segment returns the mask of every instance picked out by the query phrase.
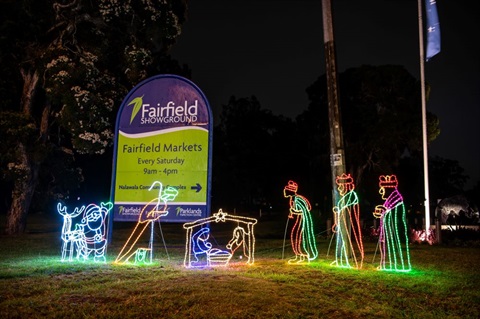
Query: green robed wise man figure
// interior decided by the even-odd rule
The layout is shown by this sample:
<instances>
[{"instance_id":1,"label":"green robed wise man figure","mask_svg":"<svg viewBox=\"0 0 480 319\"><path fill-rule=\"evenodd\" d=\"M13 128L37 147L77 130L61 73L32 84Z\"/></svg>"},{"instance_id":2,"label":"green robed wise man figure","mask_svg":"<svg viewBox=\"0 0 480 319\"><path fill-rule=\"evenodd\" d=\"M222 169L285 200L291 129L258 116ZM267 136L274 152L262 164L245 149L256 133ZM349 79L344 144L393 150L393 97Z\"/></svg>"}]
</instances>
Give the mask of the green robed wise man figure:
<instances>
[{"instance_id":1,"label":"green robed wise man figure","mask_svg":"<svg viewBox=\"0 0 480 319\"><path fill-rule=\"evenodd\" d=\"M298 184L290 180L284 188L284 197L289 198L289 204L290 206L288 218L294 219L294 224L291 231L291 241L292 247L295 257L289 260L288 263L301 263L308 262L317 258L318 254L312 220L311 213L311 205L305 197L297 194Z\"/></svg>"}]
</instances>

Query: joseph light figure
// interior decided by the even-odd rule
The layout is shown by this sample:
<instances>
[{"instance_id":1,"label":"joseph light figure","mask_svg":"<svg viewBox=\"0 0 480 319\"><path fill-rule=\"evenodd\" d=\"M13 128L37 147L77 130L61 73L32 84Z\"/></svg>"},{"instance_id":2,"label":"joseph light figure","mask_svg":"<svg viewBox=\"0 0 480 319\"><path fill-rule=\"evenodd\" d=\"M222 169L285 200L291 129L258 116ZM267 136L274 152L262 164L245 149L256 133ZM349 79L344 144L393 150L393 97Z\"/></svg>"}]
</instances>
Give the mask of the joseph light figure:
<instances>
[{"instance_id":1,"label":"joseph light figure","mask_svg":"<svg viewBox=\"0 0 480 319\"><path fill-rule=\"evenodd\" d=\"M114 263L127 262L136 253L139 248L142 253L146 249L142 247L136 247L139 239L149 225L151 225L161 217L168 215L168 207L167 202L174 200L178 194L178 190L172 187L168 187L164 189L162 183L158 181L154 181L148 191L158 187L158 196L145 205L142 209L139 215L138 221L135 227L127 241L121 250Z\"/></svg>"}]
</instances>

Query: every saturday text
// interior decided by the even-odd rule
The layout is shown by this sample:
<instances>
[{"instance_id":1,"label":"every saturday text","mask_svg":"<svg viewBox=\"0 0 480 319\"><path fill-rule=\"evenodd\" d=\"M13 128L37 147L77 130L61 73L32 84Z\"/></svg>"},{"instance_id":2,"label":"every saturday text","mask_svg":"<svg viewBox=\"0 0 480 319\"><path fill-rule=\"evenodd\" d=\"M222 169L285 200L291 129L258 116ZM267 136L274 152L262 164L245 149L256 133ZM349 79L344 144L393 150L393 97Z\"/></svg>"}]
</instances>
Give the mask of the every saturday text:
<instances>
[{"instance_id":1,"label":"every saturday text","mask_svg":"<svg viewBox=\"0 0 480 319\"><path fill-rule=\"evenodd\" d=\"M178 158L179 157L172 158L162 158L158 157L154 159L148 158L140 158L139 156L138 160L138 164L146 164L152 166L156 164L156 165L169 164L176 164L183 165L185 160L186 159Z\"/></svg>"}]
</instances>

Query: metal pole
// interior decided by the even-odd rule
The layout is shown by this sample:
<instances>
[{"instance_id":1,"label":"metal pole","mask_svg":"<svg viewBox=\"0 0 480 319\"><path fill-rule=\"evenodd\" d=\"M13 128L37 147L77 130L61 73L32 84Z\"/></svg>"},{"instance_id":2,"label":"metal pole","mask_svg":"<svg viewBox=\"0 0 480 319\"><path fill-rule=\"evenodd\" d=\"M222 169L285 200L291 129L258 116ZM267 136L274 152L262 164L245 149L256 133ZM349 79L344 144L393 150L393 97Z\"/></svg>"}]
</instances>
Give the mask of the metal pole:
<instances>
[{"instance_id":1,"label":"metal pole","mask_svg":"<svg viewBox=\"0 0 480 319\"><path fill-rule=\"evenodd\" d=\"M322 0L322 11L325 55L326 65L327 92L328 98L328 111L330 134L331 179L332 185L332 198L333 206L337 205L339 198L336 183L336 177L341 175L346 172L342 130L340 110L338 94L336 62L331 5L331 0ZM346 225L346 229L341 229L341 234L347 235L350 231L350 225ZM344 241L345 237L338 240ZM347 251L348 256L351 251Z\"/></svg>"},{"instance_id":2,"label":"metal pole","mask_svg":"<svg viewBox=\"0 0 480 319\"><path fill-rule=\"evenodd\" d=\"M324 31L324 42L326 65L327 91L328 97L328 105L330 136L330 147L332 182L333 194L334 192L333 204L336 205L338 198L338 194L336 184L336 178L345 172L345 159L343 145L343 138L337 84L337 78L336 61L331 10L331 0L322 0L323 29Z\"/></svg>"},{"instance_id":3,"label":"metal pole","mask_svg":"<svg viewBox=\"0 0 480 319\"><path fill-rule=\"evenodd\" d=\"M428 161L428 150L427 127L426 104L425 81L424 62L425 64L424 51L423 26L422 7L422 0L418 0L418 21L419 31L420 63L421 85L422 114L422 122L423 154L424 176L424 191L425 225L425 233L428 238L430 227L430 214L429 191Z\"/></svg>"}]
</instances>

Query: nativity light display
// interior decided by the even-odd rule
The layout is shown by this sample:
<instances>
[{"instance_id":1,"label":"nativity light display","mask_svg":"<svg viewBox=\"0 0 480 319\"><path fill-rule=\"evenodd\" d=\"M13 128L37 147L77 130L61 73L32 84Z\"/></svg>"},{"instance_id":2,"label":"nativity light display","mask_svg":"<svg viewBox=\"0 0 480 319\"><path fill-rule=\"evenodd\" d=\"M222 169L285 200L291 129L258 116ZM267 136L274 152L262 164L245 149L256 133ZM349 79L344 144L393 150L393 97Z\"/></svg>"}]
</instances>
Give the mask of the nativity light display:
<instances>
[{"instance_id":1,"label":"nativity light display","mask_svg":"<svg viewBox=\"0 0 480 319\"><path fill-rule=\"evenodd\" d=\"M153 231L154 223L160 219L160 217L168 215L168 203L174 200L178 194L178 190L176 188L170 187L163 188L163 184L158 181L154 181L148 190L150 191L154 189L158 191L158 196L145 205L140 212L137 224L116 258L115 263L129 263L130 258L133 256L136 263L152 263L153 255ZM149 247L142 247L138 245L138 242L149 225L152 227L149 243ZM151 254L149 260L146 255L147 253Z\"/></svg>"},{"instance_id":2,"label":"nativity light display","mask_svg":"<svg viewBox=\"0 0 480 319\"><path fill-rule=\"evenodd\" d=\"M284 197L289 199L289 219L294 219L294 224L291 230L290 236L292 248L295 256L288 261L289 264L298 264L308 262L318 257L318 251L316 245L316 241L311 214L311 203L303 196L298 194L298 184L290 180L284 188Z\"/></svg>"},{"instance_id":3,"label":"nativity light display","mask_svg":"<svg viewBox=\"0 0 480 319\"><path fill-rule=\"evenodd\" d=\"M105 252L107 244L106 233L106 219L113 206L110 202L98 204L92 204L75 208L73 212L69 213L67 207L58 202L57 210L63 217L63 223L61 236L62 242L61 257L61 261L73 261L73 259L87 261L92 254L94 262L105 262ZM82 214L81 222L73 224L73 220Z\"/></svg>"},{"instance_id":4,"label":"nativity light display","mask_svg":"<svg viewBox=\"0 0 480 319\"><path fill-rule=\"evenodd\" d=\"M398 181L396 175L383 175L379 177L379 192L384 202L382 205L377 205L375 208L374 216L380 219L380 226L379 243L381 259L378 269L388 271L407 272L411 270L408 236L408 232L405 207L402 196L398 190Z\"/></svg>"},{"instance_id":5,"label":"nativity light display","mask_svg":"<svg viewBox=\"0 0 480 319\"><path fill-rule=\"evenodd\" d=\"M221 210L209 217L186 223L182 226L186 231L186 238L184 266L188 268L201 268L219 266L228 266L230 261L240 247L242 260L245 256L247 266L254 264L254 255L255 245L254 226L257 222L257 219L248 217L231 215ZM211 241L211 230L209 225L213 223L225 223L230 222L237 226L232 230L232 237L225 246L214 247L214 245Z\"/></svg>"},{"instance_id":6,"label":"nativity light display","mask_svg":"<svg viewBox=\"0 0 480 319\"><path fill-rule=\"evenodd\" d=\"M333 230L336 235L336 259L332 264L340 267L361 269L363 265L364 253L360 220L360 210L358 197L355 191L354 181L350 174L344 174L336 177L336 182L340 196L341 196L337 204L333 209L334 217L334 221Z\"/></svg>"}]
</instances>

